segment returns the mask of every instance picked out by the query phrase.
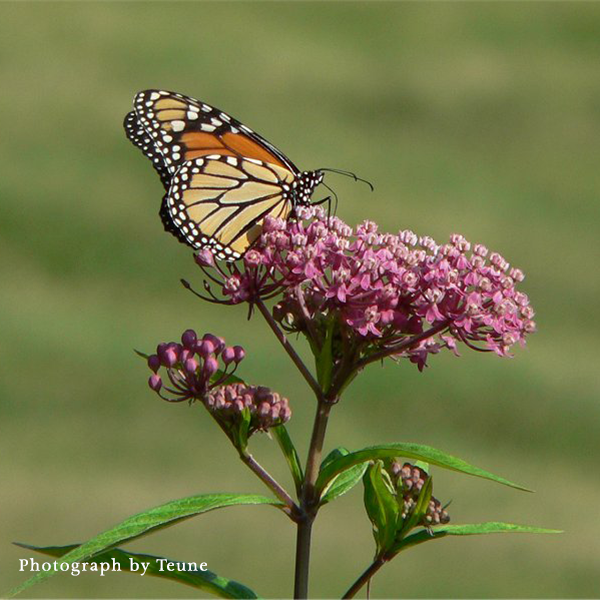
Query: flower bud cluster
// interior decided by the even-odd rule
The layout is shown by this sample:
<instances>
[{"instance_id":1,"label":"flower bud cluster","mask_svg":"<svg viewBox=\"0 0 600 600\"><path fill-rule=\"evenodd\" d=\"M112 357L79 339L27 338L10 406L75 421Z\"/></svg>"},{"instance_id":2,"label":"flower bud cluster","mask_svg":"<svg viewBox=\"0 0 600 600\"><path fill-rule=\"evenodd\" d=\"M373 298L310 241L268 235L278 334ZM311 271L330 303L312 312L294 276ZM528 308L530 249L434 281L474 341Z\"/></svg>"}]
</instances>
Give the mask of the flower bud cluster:
<instances>
[{"instance_id":1,"label":"flower bud cluster","mask_svg":"<svg viewBox=\"0 0 600 600\"><path fill-rule=\"evenodd\" d=\"M159 343L155 354L148 357L148 365L153 373L149 380L149 387L166 401L176 402L200 400L234 442L242 446L247 442L247 437L258 431L264 431L288 421L291 416L288 400L265 387L248 385L244 383L231 383L232 375L246 355L242 346L227 346L224 339L207 333L200 339L194 330L188 329L181 337L181 342Z\"/></svg>"},{"instance_id":2,"label":"flower bud cluster","mask_svg":"<svg viewBox=\"0 0 600 600\"><path fill-rule=\"evenodd\" d=\"M148 357L148 365L153 373L149 379L149 386L165 400L172 402L199 400L204 401L210 390L223 384L231 375L245 356L245 350L240 346L228 347L223 339L209 333L199 338L194 330L188 329L181 335L181 343L176 342L162 343L157 346L156 353ZM165 374L159 374L161 368L165 369Z\"/></svg>"},{"instance_id":3,"label":"flower bud cluster","mask_svg":"<svg viewBox=\"0 0 600 600\"><path fill-rule=\"evenodd\" d=\"M410 515L415 508L420 492L430 476L422 469L407 462L402 464L400 461L393 461L391 468L391 475L399 496L399 502L401 497L402 518L405 519ZM422 520L419 524L423 526L429 526L449 523L450 519L448 512L443 508L439 500L432 496L429 502L427 510Z\"/></svg>"},{"instance_id":4,"label":"flower bud cluster","mask_svg":"<svg viewBox=\"0 0 600 600\"><path fill-rule=\"evenodd\" d=\"M439 245L430 237L419 237L408 229L395 234L381 233L375 223L367 221L353 229L336 217L329 217L320 206L298 208L298 219L282 220L267 218L261 236L239 264L216 265L210 252L200 252L195 259L213 282L220 282L222 302L232 304L282 296L274 314L288 329L322 337L321 325L331 317L340 323L342 338L361 347L362 356L378 350L386 350L388 355L408 358L422 369L429 355L446 348L456 351L457 341L477 350L489 350L505 357L516 343L524 343L527 335L535 331L534 314L526 294L517 289L524 278L523 272L510 266L504 258L481 245L473 245L460 235L452 235L448 244ZM205 288L213 301L218 300L207 283Z\"/></svg>"},{"instance_id":5,"label":"flower bud cluster","mask_svg":"<svg viewBox=\"0 0 600 600\"><path fill-rule=\"evenodd\" d=\"M287 422L291 416L291 410L287 399L272 391L268 387L247 385L242 383L236 383L215 388L206 396L205 405L210 412L222 422L237 421L244 410L248 409L250 416L250 433L258 430L265 431L270 428Z\"/></svg>"}]
</instances>

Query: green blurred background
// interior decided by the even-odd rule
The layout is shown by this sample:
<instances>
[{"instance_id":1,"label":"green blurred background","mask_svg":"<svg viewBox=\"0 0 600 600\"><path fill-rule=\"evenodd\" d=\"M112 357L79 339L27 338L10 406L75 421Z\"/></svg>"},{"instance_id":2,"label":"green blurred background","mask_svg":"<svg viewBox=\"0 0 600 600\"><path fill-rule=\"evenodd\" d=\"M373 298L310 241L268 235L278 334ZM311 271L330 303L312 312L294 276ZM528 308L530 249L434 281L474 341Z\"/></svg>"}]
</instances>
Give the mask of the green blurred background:
<instances>
[{"instance_id":1,"label":"green blurred background","mask_svg":"<svg viewBox=\"0 0 600 600\"><path fill-rule=\"evenodd\" d=\"M17 560L27 554L10 543L58 544L82 541L131 514L180 496L213 491L263 491L201 409L162 403L146 387L147 370L131 349L148 350L190 328L217 333L248 348L243 375L290 396L295 414L289 428L304 456L314 405L304 385L259 318L247 323L245 308L212 307L197 300L177 283L182 276L200 282L190 251L163 232L157 213L163 190L149 163L125 138L121 124L137 90L156 86L189 94L220 107L269 138L303 168L330 166L352 170L375 183L375 194L345 178L329 179L341 197L338 215L349 223L372 218L391 231L406 227L443 241L454 231L498 251L527 274L523 289L531 296L539 331L512 361L465 351L462 358L438 355L422 375L410 364L373 367L355 382L333 415L327 445L356 448L376 442L411 441L433 445L535 489L534 496L457 474L435 471L435 496L452 502L453 523L499 520L565 529L562 536L514 535L448 539L417 548L384 568L373 582L372 597L596 597L600 594L598 304L600 161L600 5L592 3L153 3L5 3L0 6L0 237L2 280L0 287L1 459L0 578L3 590L25 579ZM130 545L131 549L202 563L271 597L291 595L294 531L276 512L259 507L220 510ZM315 528L312 595L337 597L368 564L374 549L358 488L322 512ZM31 591L31 597L197 597L189 588L128 574L60 576ZM256 455L288 484L287 475L270 440L264 436L252 445Z\"/></svg>"}]
</instances>

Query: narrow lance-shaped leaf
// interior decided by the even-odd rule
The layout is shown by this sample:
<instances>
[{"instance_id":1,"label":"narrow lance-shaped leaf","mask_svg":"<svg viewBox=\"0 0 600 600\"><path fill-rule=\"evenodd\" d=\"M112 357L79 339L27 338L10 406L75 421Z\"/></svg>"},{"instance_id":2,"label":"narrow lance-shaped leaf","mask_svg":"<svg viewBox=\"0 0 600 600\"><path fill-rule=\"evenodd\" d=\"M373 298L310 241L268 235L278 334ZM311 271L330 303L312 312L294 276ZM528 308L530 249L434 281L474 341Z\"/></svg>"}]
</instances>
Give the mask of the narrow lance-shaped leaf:
<instances>
[{"instance_id":1,"label":"narrow lance-shaped leaf","mask_svg":"<svg viewBox=\"0 0 600 600\"><path fill-rule=\"evenodd\" d=\"M436 539L440 539L447 536L459 536L478 535L498 533L524 533L547 534L553 534L564 533L560 530L543 528L500 522L484 522L486 523L460 525L456 524L441 525L419 531L407 537L394 546L393 551L394 554L413 546Z\"/></svg>"},{"instance_id":2,"label":"narrow lance-shaped leaf","mask_svg":"<svg viewBox=\"0 0 600 600\"><path fill-rule=\"evenodd\" d=\"M281 502L270 499L263 496L251 494L206 494L193 496L170 502L130 517L116 526L101 533L72 551L63 557L63 562L85 561L98 554L119 544L132 540L156 530L173 525L181 521L213 510L230 506L243 505L270 505L280 508L284 506ZM38 573L22 584L9 592L8 597L12 597L35 584L55 575L55 570Z\"/></svg>"},{"instance_id":3,"label":"narrow lance-shaped leaf","mask_svg":"<svg viewBox=\"0 0 600 600\"><path fill-rule=\"evenodd\" d=\"M395 538L399 514L399 508L396 497L391 488L391 482L384 481L385 473L382 469L382 461L378 461L369 466L363 478L364 486L364 500L367 513L374 527L374 534L377 545L377 554L390 550Z\"/></svg>"},{"instance_id":4,"label":"narrow lance-shaped leaf","mask_svg":"<svg viewBox=\"0 0 600 600\"><path fill-rule=\"evenodd\" d=\"M274 436L279 446L283 453L293 478L297 494L299 495L304 477L303 472L298 454L285 426L282 423L281 425L271 428L271 432Z\"/></svg>"},{"instance_id":5,"label":"narrow lance-shaped leaf","mask_svg":"<svg viewBox=\"0 0 600 600\"><path fill-rule=\"evenodd\" d=\"M424 461L443 468L483 478L524 491L531 491L524 487L468 463L458 458L429 446L410 443L394 443L369 447L338 458L322 468L317 481L316 488L321 492L333 478L348 468L366 461L389 458L402 457Z\"/></svg>"},{"instance_id":6,"label":"narrow lance-shaped leaf","mask_svg":"<svg viewBox=\"0 0 600 600\"><path fill-rule=\"evenodd\" d=\"M429 503L431 499L433 487L433 477L428 477L419 494L413 511L403 524L397 536L399 540L406 535L411 530L419 524L426 513Z\"/></svg>"},{"instance_id":7,"label":"narrow lance-shaped leaf","mask_svg":"<svg viewBox=\"0 0 600 600\"><path fill-rule=\"evenodd\" d=\"M362 478L368 466L368 462L364 462L364 463L356 465L342 472L341 474L334 478L330 485L322 496L321 501L321 506L329 503L335 499L351 490Z\"/></svg>"},{"instance_id":8,"label":"narrow lance-shaped leaf","mask_svg":"<svg viewBox=\"0 0 600 600\"><path fill-rule=\"evenodd\" d=\"M344 471L332 479L321 493L321 506L346 493L360 481L368 465L367 463L363 463L350 468ZM322 469L339 457L348 455L349 451L344 447L341 446L331 451L321 463L321 469Z\"/></svg>"},{"instance_id":9,"label":"narrow lance-shaped leaf","mask_svg":"<svg viewBox=\"0 0 600 600\"><path fill-rule=\"evenodd\" d=\"M116 548L102 553L88 560L89 563L108 563L112 567L115 563L124 571L141 573L183 584L226 599L256 599L260 597L249 588L237 582L218 575L208 570L204 571L199 569L191 570L188 563L186 563L152 555L128 552L122 549ZM39 552L54 557L62 557L80 546L72 545L60 547L39 547L23 544L15 544L21 547ZM168 570L167 564L172 564L172 571ZM137 570L133 569L137 564Z\"/></svg>"}]
</instances>

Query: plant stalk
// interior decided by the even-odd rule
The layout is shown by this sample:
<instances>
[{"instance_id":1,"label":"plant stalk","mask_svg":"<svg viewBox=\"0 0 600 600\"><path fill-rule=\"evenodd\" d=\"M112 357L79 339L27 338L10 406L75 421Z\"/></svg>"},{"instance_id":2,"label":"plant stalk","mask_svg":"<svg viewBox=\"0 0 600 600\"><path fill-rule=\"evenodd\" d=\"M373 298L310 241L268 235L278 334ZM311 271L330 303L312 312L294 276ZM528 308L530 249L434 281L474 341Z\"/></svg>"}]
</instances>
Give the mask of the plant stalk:
<instances>
[{"instance_id":1,"label":"plant stalk","mask_svg":"<svg viewBox=\"0 0 600 600\"><path fill-rule=\"evenodd\" d=\"M378 557L373 562L351 586L341 598L346 599L353 598L356 594L365 584L369 582L375 573L385 564L386 560L384 557Z\"/></svg>"},{"instance_id":2,"label":"plant stalk","mask_svg":"<svg viewBox=\"0 0 600 600\"><path fill-rule=\"evenodd\" d=\"M257 299L255 303L271 329L304 378L320 401L323 397L323 393L318 383L312 375L283 332L280 330L267 307L261 299Z\"/></svg>"},{"instance_id":3,"label":"plant stalk","mask_svg":"<svg viewBox=\"0 0 600 600\"><path fill-rule=\"evenodd\" d=\"M311 535L314 516L305 514L298 523L296 550L295 565L294 599L304 599L308 598L309 568L310 562Z\"/></svg>"},{"instance_id":4,"label":"plant stalk","mask_svg":"<svg viewBox=\"0 0 600 600\"><path fill-rule=\"evenodd\" d=\"M300 510L293 500L283 487L256 461L252 455L245 451L240 452L240 458L287 507L286 513L295 521L298 521Z\"/></svg>"},{"instance_id":5,"label":"plant stalk","mask_svg":"<svg viewBox=\"0 0 600 600\"><path fill-rule=\"evenodd\" d=\"M300 506L303 516L298 522L294 598L299 599L306 599L308 595L308 588L310 557L310 550L312 526L318 510L319 498L315 487L321 462L322 452L329 414L334 403L319 401L315 418L307 460L304 480L300 502Z\"/></svg>"}]
</instances>

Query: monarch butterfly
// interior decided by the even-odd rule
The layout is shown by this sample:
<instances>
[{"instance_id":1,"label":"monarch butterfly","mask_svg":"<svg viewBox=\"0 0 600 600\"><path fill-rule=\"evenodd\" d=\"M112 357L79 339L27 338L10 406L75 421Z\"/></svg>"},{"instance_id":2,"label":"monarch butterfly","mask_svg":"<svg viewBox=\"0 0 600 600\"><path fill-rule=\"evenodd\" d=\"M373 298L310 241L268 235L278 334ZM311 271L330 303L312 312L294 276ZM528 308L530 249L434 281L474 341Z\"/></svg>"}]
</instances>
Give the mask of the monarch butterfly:
<instances>
[{"instance_id":1,"label":"monarch butterfly","mask_svg":"<svg viewBox=\"0 0 600 600\"><path fill-rule=\"evenodd\" d=\"M268 217L287 219L296 207L309 204L313 191L323 180L323 170L301 172L288 158L265 139L221 110L182 94L160 90L146 90L138 93L134 100L134 110L125 116L124 127L128 138L150 159L166 190L160 212L164 227L181 241L196 249L207 248L219 259L234 260L239 259L260 235L263 221Z\"/></svg>"}]
</instances>

